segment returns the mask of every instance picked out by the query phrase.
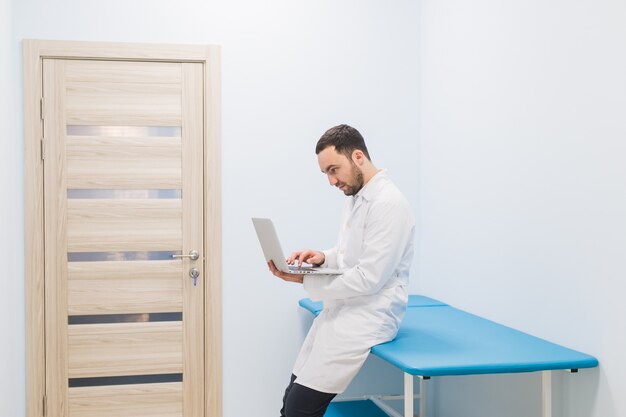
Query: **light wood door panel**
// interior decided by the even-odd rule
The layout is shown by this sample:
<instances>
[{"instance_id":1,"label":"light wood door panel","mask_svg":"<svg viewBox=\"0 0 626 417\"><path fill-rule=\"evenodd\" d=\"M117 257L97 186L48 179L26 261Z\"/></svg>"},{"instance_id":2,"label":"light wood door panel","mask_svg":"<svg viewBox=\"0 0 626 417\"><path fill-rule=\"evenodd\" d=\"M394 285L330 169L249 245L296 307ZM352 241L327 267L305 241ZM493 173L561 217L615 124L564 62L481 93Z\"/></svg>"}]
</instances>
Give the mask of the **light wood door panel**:
<instances>
[{"instance_id":1,"label":"light wood door panel","mask_svg":"<svg viewBox=\"0 0 626 417\"><path fill-rule=\"evenodd\" d=\"M152 62L130 61L121 62L119 61L104 61L100 60L96 61L77 60L67 62L66 66L66 80L69 85L80 84L116 83L137 84L165 84L180 85L182 81L182 74L180 68L181 64L177 62Z\"/></svg>"},{"instance_id":2,"label":"light wood door panel","mask_svg":"<svg viewBox=\"0 0 626 417\"><path fill-rule=\"evenodd\" d=\"M180 199L68 199L67 213L68 252L121 251L147 251L174 250L182 247L182 203Z\"/></svg>"},{"instance_id":3,"label":"light wood door panel","mask_svg":"<svg viewBox=\"0 0 626 417\"><path fill-rule=\"evenodd\" d=\"M73 61L68 64L65 71L70 73L72 77L66 77L67 125L112 125L165 126L180 126L182 116L181 102L182 96L180 87L182 83L181 64L156 64L154 69L142 62L147 77L139 82L136 80L141 77L141 71L134 65L129 66L122 62L108 62L101 70L96 63L88 61ZM153 77L153 82L148 81ZM81 75L87 78L81 79Z\"/></svg>"},{"instance_id":4,"label":"light wood door panel","mask_svg":"<svg viewBox=\"0 0 626 417\"><path fill-rule=\"evenodd\" d=\"M43 61L44 126L45 148L44 173L46 377L46 395L50 415L65 417L122 417L158 416L201 417L205 410L204 383L204 186L204 68L200 63L109 61L58 59L47 59ZM199 259L170 259L170 253L186 254L193 249L199 252ZM92 129L92 134L68 134L75 124ZM163 137L153 127L164 126L180 133ZM146 134L123 134L125 127L140 127ZM189 277L191 267L199 271L198 281ZM163 377L165 382L155 384L154 379ZM122 191L103 197L110 190Z\"/></svg>"},{"instance_id":5,"label":"light wood door panel","mask_svg":"<svg viewBox=\"0 0 626 417\"><path fill-rule=\"evenodd\" d=\"M182 383L161 383L159 384L123 385L111 387L86 387L70 388L69 393L69 406L70 414L75 417L183 417L182 400L183 392Z\"/></svg>"},{"instance_id":6,"label":"light wood door panel","mask_svg":"<svg viewBox=\"0 0 626 417\"><path fill-rule=\"evenodd\" d=\"M181 261L138 261L132 262L116 261L106 262L70 262L68 268L68 315L124 314L134 314L182 311L182 283L180 278L183 272Z\"/></svg>"},{"instance_id":7,"label":"light wood door panel","mask_svg":"<svg viewBox=\"0 0 626 417\"><path fill-rule=\"evenodd\" d=\"M133 137L129 138L72 136L67 138L67 169L68 175L67 182L69 188L105 188L116 189L135 188L139 185L152 189L167 188L178 188L182 187L181 164L181 138L157 138Z\"/></svg>"},{"instance_id":8,"label":"light wood door panel","mask_svg":"<svg viewBox=\"0 0 626 417\"><path fill-rule=\"evenodd\" d=\"M138 322L130 323L85 324L70 325L68 333L69 378L99 377L131 375L174 374L182 372L182 322Z\"/></svg>"}]
</instances>

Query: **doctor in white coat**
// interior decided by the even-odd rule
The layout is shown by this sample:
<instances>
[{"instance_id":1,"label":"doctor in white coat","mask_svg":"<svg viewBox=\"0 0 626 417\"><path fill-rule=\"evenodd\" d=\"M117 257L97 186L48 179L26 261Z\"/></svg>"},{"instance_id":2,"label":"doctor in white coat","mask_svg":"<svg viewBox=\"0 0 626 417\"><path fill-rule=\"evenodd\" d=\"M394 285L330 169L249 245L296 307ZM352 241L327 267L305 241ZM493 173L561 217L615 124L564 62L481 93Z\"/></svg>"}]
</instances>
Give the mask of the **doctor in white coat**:
<instances>
[{"instance_id":1,"label":"doctor in white coat","mask_svg":"<svg viewBox=\"0 0 626 417\"><path fill-rule=\"evenodd\" d=\"M338 187L349 198L342 217L338 242L332 249L321 251L308 249L295 252L286 260L290 264L308 263L342 270L342 275L316 275L310 276L287 274L277 270L271 260L268 265L273 274L286 281L301 283L312 299L324 301L324 309L315 320L304 342L293 369L291 380L285 392L281 417L322 417L332 399L346 389L363 364L372 346L392 340L395 336L406 309L408 297L406 289L413 252L413 238L415 223L409 203L388 177L386 171L377 169L371 161L362 136L356 129L346 125L339 125L327 130L317 143L316 152L321 170L327 176L331 186Z\"/></svg>"}]
</instances>

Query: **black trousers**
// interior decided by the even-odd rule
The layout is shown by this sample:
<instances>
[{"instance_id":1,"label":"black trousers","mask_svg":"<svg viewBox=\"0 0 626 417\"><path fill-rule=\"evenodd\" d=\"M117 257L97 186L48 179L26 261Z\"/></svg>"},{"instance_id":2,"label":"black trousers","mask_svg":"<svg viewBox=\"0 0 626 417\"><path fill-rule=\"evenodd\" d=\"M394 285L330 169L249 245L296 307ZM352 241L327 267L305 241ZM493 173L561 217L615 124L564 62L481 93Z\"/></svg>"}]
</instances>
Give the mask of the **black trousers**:
<instances>
[{"instance_id":1,"label":"black trousers","mask_svg":"<svg viewBox=\"0 0 626 417\"><path fill-rule=\"evenodd\" d=\"M280 412L280 417L323 417L330 402L338 394L325 393L294 383L296 376L292 375L289 385L286 389L283 399L283 407Z\"/></svg>"}]
</instances>

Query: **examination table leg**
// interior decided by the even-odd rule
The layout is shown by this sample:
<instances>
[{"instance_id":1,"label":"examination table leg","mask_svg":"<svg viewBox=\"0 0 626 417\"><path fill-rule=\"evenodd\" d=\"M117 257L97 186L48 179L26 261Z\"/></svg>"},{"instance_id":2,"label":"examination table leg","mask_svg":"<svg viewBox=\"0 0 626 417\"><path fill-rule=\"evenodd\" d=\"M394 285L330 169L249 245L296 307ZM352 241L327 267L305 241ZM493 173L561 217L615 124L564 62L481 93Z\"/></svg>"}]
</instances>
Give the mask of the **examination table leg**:
<instances>
[{"instance_id":1,"label":"examination table leg","mask_svg":"<svg viewBox=\"0 0 626 417\"><path fill-rule=\"evenodd\" d=\"M552 371L542 371L542 417L552 417Z\"/></svg>"},{"instance_id":2,"label":"examination table leg","mask_svg":"<svg viewBox=\"0 0 626 417\"><path fill-rule=\"evenodd\" d=\"M414 417L414 390L413 375L405 372L404 375L404 413L405 417ZM426 379L429 378L419 377L419 417L426 417Z\"/></svg>"}]
</instances>

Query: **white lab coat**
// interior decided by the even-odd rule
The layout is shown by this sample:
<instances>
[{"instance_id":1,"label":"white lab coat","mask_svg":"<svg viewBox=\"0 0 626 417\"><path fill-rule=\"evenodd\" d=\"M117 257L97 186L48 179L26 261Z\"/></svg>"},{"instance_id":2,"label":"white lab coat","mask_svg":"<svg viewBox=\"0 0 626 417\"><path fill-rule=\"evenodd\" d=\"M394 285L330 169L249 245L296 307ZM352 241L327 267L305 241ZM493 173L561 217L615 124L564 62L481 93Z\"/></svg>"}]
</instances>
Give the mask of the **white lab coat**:
<instances>
[{"instance_id":1,"label":"white lab coat","mask_svg":"<svg viewBox=\"0 0 626 417\"><path fill-rule=\"evenodd\" d=\"M297 383L319 391L330 393L341 393L346 389L365 361L372 346L392 340L395 336L406 309L408 297L406 289L413 252L414 217L407 200L389 179L385 170L381 170L354 196L349 199L342 218L338 246L324 252L326 257L324 267L343 269L343 275L322 275L304 276L304 288L312 299L324 301L324 309L314 321L301 349L293 370Z\"/></svg>"}]
</instances>

